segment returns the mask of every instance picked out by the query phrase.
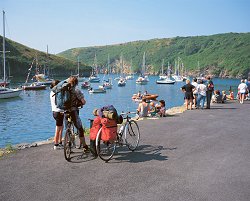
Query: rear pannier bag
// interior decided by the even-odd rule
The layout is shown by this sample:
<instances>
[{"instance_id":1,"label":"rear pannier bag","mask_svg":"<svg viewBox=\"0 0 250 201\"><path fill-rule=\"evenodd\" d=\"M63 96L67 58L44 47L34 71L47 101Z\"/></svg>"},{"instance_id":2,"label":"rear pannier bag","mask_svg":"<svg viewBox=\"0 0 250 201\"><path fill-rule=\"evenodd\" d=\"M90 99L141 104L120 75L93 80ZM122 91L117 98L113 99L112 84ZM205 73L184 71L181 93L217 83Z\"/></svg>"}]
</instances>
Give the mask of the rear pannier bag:
<instances>
[{"instance_id":1,"label":"rear pannier bag","mask_svg":"<svg viewBox=\"0 0 250 201\"><path fill-rule=\"evenodd\" d=\"M101 120L102 118L98 116L93 120L92 128L91 126L90 131L90 140L95 140L98 132L101 126Z\"/></svg>"},{"instance_id":2,"label":"rear pannier bag","mask_svg":"<svg viewBox=\"0 0 250 201\"><path fill-rule=\"evenodd\" d=\"M104 141L111 141L116 139L117 133L117 124L116 120L111 120L107 118L103 118L101 119L102 129L102 134L101 139Z\"/></svg>"}]
</instances>

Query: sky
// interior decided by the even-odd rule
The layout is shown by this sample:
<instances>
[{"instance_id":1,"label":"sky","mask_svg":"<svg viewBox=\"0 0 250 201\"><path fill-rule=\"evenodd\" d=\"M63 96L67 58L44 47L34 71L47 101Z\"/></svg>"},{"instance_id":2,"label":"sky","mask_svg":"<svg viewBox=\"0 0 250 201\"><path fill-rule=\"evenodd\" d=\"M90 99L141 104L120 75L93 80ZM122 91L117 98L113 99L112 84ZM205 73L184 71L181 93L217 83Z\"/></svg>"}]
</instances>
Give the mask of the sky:
<instances>
[{"instance_id":1,"label":"sky","mask_svg":"<svg viewBox=\"0 0 250 201\"><path fill-rule=\"evenodd\" d=\"M192 36L211 35L221 33L236 32L241 33L246 32L250 32L250 0L0 0L0 8L6 12L6 37L29 47L46 52L47 45L51 54L56 54L71 48L82 47L107 45L123 43L132 41L153 39L156 38L170 38L178 36ZM0 34L3 35L2 20L0 26Z\"/></svg>"}]
</instances>

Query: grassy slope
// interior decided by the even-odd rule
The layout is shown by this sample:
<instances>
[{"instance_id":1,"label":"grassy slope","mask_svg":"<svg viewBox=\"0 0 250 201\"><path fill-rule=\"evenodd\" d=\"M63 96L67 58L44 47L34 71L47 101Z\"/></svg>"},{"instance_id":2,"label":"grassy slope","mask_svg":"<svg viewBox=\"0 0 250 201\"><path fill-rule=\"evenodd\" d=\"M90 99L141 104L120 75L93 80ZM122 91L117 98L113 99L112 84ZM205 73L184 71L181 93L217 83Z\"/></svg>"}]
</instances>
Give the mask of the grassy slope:
<instances>
[{"instance_id":1,"label":"grassy slope","mask_svg":"<svg viewBox=\"0 0 250 201\"><path fill-rule=\"evenodd\" d=\"M95 53L96 53L99 65L104 67L107 63L107 56L109 53L111 65L117 65L122 52L125 62L125 66L129 66L132 58L133 61L133 68L135 71L139 71L142 61L142 57L144 50L146 53L146 63L148 68L151 73L156 73L160 70L162 59L165 59L165 68L167 68L167 61L173 66L179 56L190 74L198 74L199 72L197 63L199 62L201 71L209 73L216 76L227 77L237 77L246 76L250 69L250 33L227 33L225 34L219 34L208 36L180 37L161 39L155 39L144 41L138 41L115 45L77 48L67 50L59 54L61 56L72 60L76 60L77 56L80 55L80 60L92 66Z\"/></svg>"},{"instance_id":2,"label":"grassy slope","mask_svg":"<svg viewBox=\"0 0 250 201\"><path fill-rule=\"evenodd\" d=\"M60 76L58 75L67 76L71 73L76 73L77 68L77 64L76 60L72 61L68 59L58 56L50 54L47 55L46 53L28 47L8 39L6 39L6 51L11 51L6 54L6 64L7 68L10 66L11 75L16 76L14 77L26 76L29 68L34 58L37 56L40 67L40 71L43 71L44 66L48 66L54 75ZM88 75L91 68L81 63L80 68L80 72ZM1 74L0 77L2 77L3 72L2 61L0 64L0 70ZM2 36L0 36L0 45L2 48ZM33 67L33 71L35 71L35 64Z\"/></svg>"}]
</instances>

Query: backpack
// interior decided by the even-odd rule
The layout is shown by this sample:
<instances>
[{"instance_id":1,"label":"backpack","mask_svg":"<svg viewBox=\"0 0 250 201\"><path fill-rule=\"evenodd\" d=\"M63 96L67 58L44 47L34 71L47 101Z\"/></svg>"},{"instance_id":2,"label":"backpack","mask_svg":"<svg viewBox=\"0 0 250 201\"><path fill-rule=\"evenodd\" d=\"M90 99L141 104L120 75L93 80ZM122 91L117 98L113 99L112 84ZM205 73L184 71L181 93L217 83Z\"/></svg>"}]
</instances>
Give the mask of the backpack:
<instances>
[{"instance_id":1,"label":"backpack","mask_svg":"<svg viewBox=\"0 0 250 201\"><path fill-rule=\"evenodd\" d=\"M62 81L57 84L57 85L52 88L52 91L56 94L52 95L55 96L55 102L56 106L60 109L65 110L69 109L71 106L71 88L70 84L65 81Z\"/></svg>"},{"instance_id":2,"label":"backpack","mask_svg":"<svg viewBox=\"0 0 250 201\"><path fill-rule=\"evenodd\" d=\"M107 118L111 120L117 120L117 122L119 117L117 111L113 105L107 105L109 106L105 106L97 110L97 114L101 117L103 117Z\"/></svg>"},{"instance_id":3,"label":"backpack","mask_svg":"<svg viewBox=\"0 0 250 201\"><path fill-rule=\"evenodd\" d=\"M208 92L209 91L213 91L214 90L214 86L212 81L209 81L207 87Z\"/></svg>"}]
</instances>

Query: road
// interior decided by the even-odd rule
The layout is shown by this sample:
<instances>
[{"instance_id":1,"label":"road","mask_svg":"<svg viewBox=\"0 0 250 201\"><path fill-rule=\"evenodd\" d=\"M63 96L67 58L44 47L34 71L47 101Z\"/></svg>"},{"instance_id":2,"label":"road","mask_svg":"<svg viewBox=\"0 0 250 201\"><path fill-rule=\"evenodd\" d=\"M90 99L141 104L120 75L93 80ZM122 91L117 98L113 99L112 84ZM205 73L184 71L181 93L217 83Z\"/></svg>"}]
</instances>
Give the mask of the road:
<instances>
[{"instance_id":1,"label":"road","mask_svg":"<svg viewBox=\"0 0 250 201\"><path fill-rule=\"evenodd\" d=\"M149 120L139 121L141 132L141 138L140 145L137 151L131 152L125 147L121 147L111 162L106 163L99 159L94 159L89 155L81 159L79 153L68 163L64 158L62 150L52 151L53 146L49 144L23 150L0 159L0 201L76 201L80 200L117 201L135 200L140 201L192 201L196 200L213 201L227 201L231 200L244 201L249 201L250 197L250 134L249 130L250 114L250 101L242 105L234 102L213 105L210 110L195 110L156 120Z\"/></svg>"}]
</instances>

